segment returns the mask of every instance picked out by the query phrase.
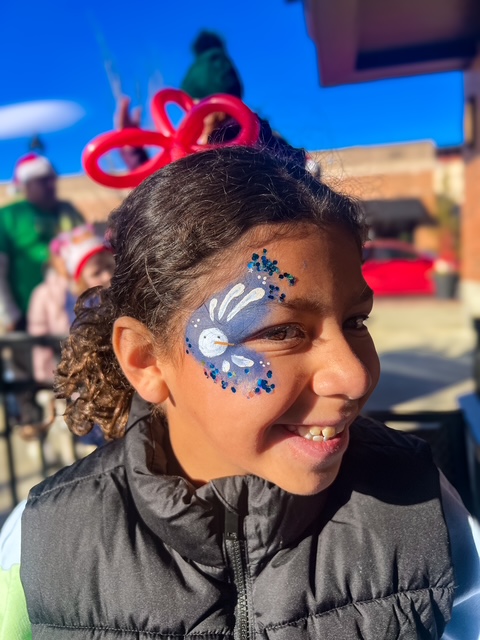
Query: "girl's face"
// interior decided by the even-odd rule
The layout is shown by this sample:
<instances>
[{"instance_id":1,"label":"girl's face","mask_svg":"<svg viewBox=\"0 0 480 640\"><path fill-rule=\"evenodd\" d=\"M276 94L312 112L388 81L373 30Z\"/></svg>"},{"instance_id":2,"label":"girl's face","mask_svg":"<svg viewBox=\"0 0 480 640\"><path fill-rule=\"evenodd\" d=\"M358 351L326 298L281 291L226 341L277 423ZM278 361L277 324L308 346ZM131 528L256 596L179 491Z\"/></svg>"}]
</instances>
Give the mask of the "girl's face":
<instances>
[{"instance_id":1,"label":"girl's face","mask_svg":"<svg viewBox=\"0 0 480 640\"><path fill-rule=\"evenodd\" d=\"M114 256L108 251L103 251L92 256L85 265L81 273L80 284L83 285L83 289L85 290L92 287L99 286L108 287L110 284L114 269Z\"/></svg>"},{"instance_id":2,"label":"girl's face","mask_svg":"<svg viewBox=\"0 0 480 640\"><path fill-rule=\"evenodd\" d=\"M172 449L184 473L195 483L203 483L215 478L233 475L254 474L274 483L289 492L304 495L317 493L328 487L336 477L349 440L349 428L375 387L379 376L379 362L373 343L365 324L372 307L372 293L362 277L360 252L353 238L340 227L325 231L308 224L304 235L288 235L266 242L261 240L257 229L249 233L253 249L233 248L218 266L225 272L224 285L208 292L205 303L190 316L180 345L182 356L167 362L163 370L170 394L164 405L168 420Z\"/></svg>"}]
</instances>

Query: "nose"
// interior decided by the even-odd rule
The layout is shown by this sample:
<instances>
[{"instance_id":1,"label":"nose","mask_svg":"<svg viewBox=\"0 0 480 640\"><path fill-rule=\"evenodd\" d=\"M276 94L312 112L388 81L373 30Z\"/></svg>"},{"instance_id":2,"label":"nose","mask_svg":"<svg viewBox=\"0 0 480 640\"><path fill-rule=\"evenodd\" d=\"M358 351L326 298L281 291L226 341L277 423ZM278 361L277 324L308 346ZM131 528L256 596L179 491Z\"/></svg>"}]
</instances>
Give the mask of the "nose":
<instances>
[{"instance_id":1,"label":"nose","mask_svg":"<svg viewBox=\"0 0 480 640\"><path fill-rule=\"evenodd\" d=\"M99 277L99 284L104 287L108 287L110 284L111 279L111 275L110 271L106 270L105 270L103 271L102 271Z\"/></svg>"},{"instance_id":2,"label":"nose","mask_svg":"<svg viewBox=\"0 0 480 640\"><path fill-rule=\"evenodd\" d=\"M334 335L319 345L318 353L314 354L315 359L314 370L312 381L314 393L319 396L340 396L350 400L359 400L369 393L373 389L378 377L378 358L373 343L369 337L357 338L347 337L340 328Z\"/></svg>"}]
</instances>

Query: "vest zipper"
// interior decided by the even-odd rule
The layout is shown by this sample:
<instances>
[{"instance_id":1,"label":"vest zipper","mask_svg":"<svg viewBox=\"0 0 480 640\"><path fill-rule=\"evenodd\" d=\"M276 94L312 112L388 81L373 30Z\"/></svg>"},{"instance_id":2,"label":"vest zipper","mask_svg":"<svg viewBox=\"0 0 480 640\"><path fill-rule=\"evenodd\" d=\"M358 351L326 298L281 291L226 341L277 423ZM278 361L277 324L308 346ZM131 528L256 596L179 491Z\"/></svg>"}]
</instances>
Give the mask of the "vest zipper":
<instances>
[{"instance_id":1,"label":"vest zipper","mask_svg":"<svg viewBox=\"0 0 480 640\"><path fill-rule=\"evenodd\" d=\"M246 564L245 540L243 539L242 522L238 515L226 509L225 514L225 544L228 561L233 573L233 578L237 593L236 615L234 635L235 640L250 640L250 618L248 600L248 594Z\"/></svg>"}]
</instances>

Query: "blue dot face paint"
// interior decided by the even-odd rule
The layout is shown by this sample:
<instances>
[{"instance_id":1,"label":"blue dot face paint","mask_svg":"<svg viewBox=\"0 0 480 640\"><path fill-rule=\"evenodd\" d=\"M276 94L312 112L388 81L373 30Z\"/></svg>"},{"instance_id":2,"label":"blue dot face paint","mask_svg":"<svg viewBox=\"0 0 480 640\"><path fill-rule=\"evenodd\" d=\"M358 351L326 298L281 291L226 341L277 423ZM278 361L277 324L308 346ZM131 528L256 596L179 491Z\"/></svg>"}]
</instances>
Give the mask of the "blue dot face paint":
<instances>
[{"instance_id":1,"label":"blue dot face paint","mask_svg":"<svg viewBox=\"0 0 480 640\"><path fill-rule=\"evenodd\" d=\"M268 251L264 249L261 255L254 253L246 266L246 272L243 280L227 287L213 297L193 314L188 323L186 337L186 353L195 357L204 367L204 375L220 385L222 389L235 393L240 389L248 398L263 393L271 394L275 390L274 374L266 357L250 349L242 343L244 339L262 327L271 307L266 302L277 302L281 304L286 298L285 288L295 285L296 277L281 270L277 260L270 260L267 255Z\"/></svg>"}]
</instances>

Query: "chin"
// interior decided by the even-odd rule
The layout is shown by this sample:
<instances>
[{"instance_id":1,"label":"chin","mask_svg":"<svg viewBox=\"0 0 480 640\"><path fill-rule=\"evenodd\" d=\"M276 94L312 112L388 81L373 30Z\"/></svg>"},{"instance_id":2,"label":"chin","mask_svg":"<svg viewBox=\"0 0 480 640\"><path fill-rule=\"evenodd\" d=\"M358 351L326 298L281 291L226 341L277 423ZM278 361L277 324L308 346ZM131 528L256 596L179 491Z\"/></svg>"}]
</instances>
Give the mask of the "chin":
<instances>
[{"instance_id":1,"label":"chin","mask_svg":"<svg viewBox=\"0 0 480 640\"><path fill-rule=\"evenodd\" d=\"M294 479L290 478L275 482L282 490L295 495L308 496L315 495L324 491L334 482L338 474L339 467L328 472L324 472L312 477L311 475L303 477L298 476Z\"/></svg>"}]
</instances>

